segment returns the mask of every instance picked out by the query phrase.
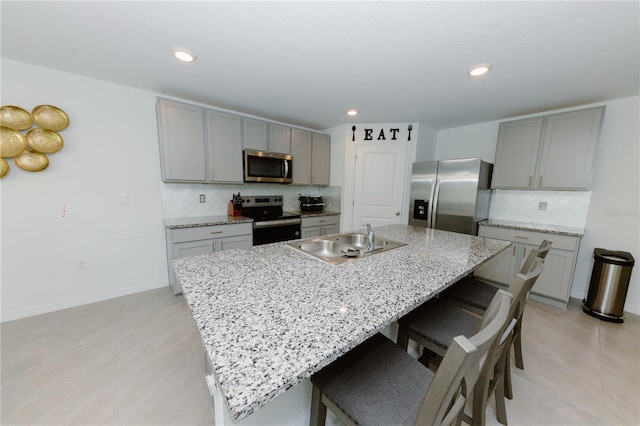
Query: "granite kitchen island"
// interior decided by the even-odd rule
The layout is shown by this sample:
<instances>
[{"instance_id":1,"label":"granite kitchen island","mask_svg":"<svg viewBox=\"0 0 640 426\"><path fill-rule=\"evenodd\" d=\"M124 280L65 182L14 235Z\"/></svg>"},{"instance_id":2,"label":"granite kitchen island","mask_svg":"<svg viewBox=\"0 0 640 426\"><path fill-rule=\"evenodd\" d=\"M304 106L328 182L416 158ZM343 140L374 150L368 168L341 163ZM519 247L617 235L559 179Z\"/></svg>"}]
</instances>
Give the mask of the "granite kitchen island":
<instances>
[{"instance_id":1,"label":"granite kitchen island","mask_svg":"<svg viewBox=\"0 0 640 426\"><path fill-rule=\"evenodd\" d=\"M385 330L399 318L434 296L509 246L508 242L404 225L391 225L374 228L377 236L408 245L336 266L321 261L282 243L175 259L173 265L199 330L215 382L211 384L217 426L234 422L245 424L308 424L311 387L309 377L377 332Z\"/></svg>"}]
</instances>

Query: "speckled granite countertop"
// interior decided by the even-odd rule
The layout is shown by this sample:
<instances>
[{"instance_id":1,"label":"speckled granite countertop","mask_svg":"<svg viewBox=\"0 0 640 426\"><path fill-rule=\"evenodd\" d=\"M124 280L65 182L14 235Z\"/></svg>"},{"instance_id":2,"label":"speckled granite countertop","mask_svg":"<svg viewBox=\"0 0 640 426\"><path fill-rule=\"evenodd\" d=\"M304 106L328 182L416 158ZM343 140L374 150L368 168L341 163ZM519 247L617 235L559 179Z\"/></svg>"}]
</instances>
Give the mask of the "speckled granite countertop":
<instances>
[{"instance_id":1,"label":"speckled granite countertop","mask_svg":"<svg viewBox=\"0 0 640 426\"><path fill-rule=\"evenodd\" d=\"M230 224L241 223L249 223L254 222L252 218L241 216L214 215L210 216L189 217L171 218L165 218L164 223L167 228L172 229L210 226ZM338 212L325 210L319 211L301 211L292 211L292 213L300 214L302 218L309 217L326 216L339 215L342 213Z\"/></svg>"},{"instance_id":2,"label":"speckled granite countertop","mask_svg":"<svg viewBox=\"0 0 640 426\"><path fill-rule=\"evenodd\" d=\"M189 217L173 218L165 218L164 223L167 228L172 229L195 227L199 227L220 225L240 223L252 223L253 219L247 217L241 216L214 215L212 216Z\"/></svg>"},{"instance_id":3,"label":"speckled granite countertop","mask_svg":"<svg viewBox=\"0 0 640 426\"><path fill-rule=\"evenodd\" d=\"M296 213L300 214L302 218L308 217L312 217L327 216L341 215L341 212L331 211L327 210L317 211L302 211L298 210L293 212Z\"/></svg>"},{"instance_id":4,"label":"speckled granite countertop","mask_svg":"<svg viewBox=\"0 0 640 426\"><path fill-rule=\"evenodd\" d=\"M276 243L244 249L241 254L233 250L176 259L173 264L212 364L214 374L233 421L238 421L327 365L391 323L415 308L511 244L507 242L405 225L391 225L373 228L378 236L409 245L337 266L333 266L300 252L284 243Z\"/></svg>"},{"instance_id":5,"label":"speckled granite countertop","mask_svg":"<svg viewBox=\"0 0 640 426\"><path fill-rule=\"evenodd\" d=\"M491 219L480 222L481 225L531 231L539 232L543 232L555 234L582 237L584 234L584 228L570 227L565 226L531 223Z\"/></svg>"}]
</instances>

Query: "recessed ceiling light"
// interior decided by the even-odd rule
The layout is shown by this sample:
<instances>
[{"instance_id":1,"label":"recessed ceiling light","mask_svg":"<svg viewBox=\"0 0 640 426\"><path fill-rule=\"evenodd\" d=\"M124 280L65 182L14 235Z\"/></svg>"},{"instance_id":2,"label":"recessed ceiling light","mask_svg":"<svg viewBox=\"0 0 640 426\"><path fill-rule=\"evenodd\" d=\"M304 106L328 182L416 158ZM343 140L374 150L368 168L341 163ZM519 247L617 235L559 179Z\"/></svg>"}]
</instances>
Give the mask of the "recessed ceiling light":
<instances>
[{"instance_id":1,"label":"recessed ceiling light","mask_svg":"<svg viewBox=\"0 0 640 426\"><path fill-rule=\"evenodd\" d=\"M489 64L478 64L468 69L467 72L470 76L475 77L481 76L486 74L493 67Z\"/></svg>"},{"instance_id":2,"label":"recessed ceiling light","mask_svg":"<svg viewBox=\"0 0 640 426\"><path fill-rule=\"evenodd\" d=\"M196 57L196 55L188 50L183 48L176 48L172 49L172 51L173 55L179 60L185 62L191 62L195 61Z\"/></svg>"},{"instance_id":3,"label":"recessed ceiling light","mask_svg":"<svg viewBox=\"0 0 640 426\"><path fill-rule=\"evenodd\" d=\"M350 116L354 116L358 114L358 111L354 109L350 109L352 110L348 110L347 113Z\"/></svg>"}]
</instances>

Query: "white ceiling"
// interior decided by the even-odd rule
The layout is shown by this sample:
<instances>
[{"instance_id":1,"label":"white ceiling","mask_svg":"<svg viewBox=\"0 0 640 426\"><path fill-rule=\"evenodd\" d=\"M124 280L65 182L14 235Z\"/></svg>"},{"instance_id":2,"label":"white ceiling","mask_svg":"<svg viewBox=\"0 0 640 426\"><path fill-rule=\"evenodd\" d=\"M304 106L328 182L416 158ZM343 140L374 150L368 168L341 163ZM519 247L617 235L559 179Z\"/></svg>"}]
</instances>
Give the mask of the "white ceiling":
<instances>
[{"instance_id":1,"label":"white ceiling","mask_svg":"<svg viewBox=\"0 0 640 426\"><path fill-rule=\"evenodd\" d=\"M437 130L639 94L640 14L638 1L612 2L488 2L217 2L211 1L189 2L42 2L2 0L1 5L1 53L3 57L312 128L324 129L347 122L421 122ZM196 53L199 59L190 65L177 62L170 54L171 47L185 47ZM494 65L486 77L472 79L465 74L470 66L485 61ZM355 118L346 117L347 108L357 108L361 113Z\"/></svg>"}]
</instances>

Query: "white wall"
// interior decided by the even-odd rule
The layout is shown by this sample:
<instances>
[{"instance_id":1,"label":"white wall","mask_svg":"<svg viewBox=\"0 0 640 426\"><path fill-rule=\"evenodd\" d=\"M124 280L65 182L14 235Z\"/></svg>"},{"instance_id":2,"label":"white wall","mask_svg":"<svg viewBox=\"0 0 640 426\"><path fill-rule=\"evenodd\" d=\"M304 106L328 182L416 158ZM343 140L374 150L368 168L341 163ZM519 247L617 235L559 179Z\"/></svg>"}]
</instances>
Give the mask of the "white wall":
<instances>
[{"instance_id":1,"label":"white wall","mask_svg":"<svg viewBox=\"0 0 640 426\"><path fill-rule=\"evenodd\" d=\"M11 172L0 181L1 213L1 291L2 321L9 320L168 285L164 237L161 210L159 160L155 112L156 94L9 60L2 58L2 105L17 105L29 110L40 104L51 104L62 108L70 117L71 125L60 133L66 142L62 151L50 155L50 166L42 172L31 173L18 169L10 159ZM87 260L88 271L76 271L76 260ZM129 198L129 205L120 205L121 194Z\"/></svg>"},{"instance_id":2,"label":"white wall","mask_svg":"<svg viewBox=\"0 0 640 426\"><path fill-rule=\"evenodd\" d=\"M440 160L447 159L470 158L474 158L478 157L487 162L494 163L499 121L494 121L438 131L437 136L436 155L435 159Z\"/></svg>"},{"instance_id":3,"label":"white wall","mask_svg":"<svg viewBox=\"0 0 640 426\"><path fill-rule=\"evenodd\" d=\"M354 227L352 222L355 174L355 154L357 145L379 145L401 143L408 143L408 153L406 166L406 177L403 206L408 204L408 186L410 182L411 165L416 159L416 148L419 143L424 146L425 155L431 155L435 149L436 132L424 125L416 123L412 123L411 141L406 142L408 123L356 123L357 130L354 137L351 124L345 124L323 131L331 135L332 163L331 186L342 186L342 198L340 231L351 231ZM404 142L390 140L390 128L397 128L402 129L398 135ZM364 140L363 129L374 129L373 140ZM380 141L376 139L382 129L385 133L388 140ZM404 223L406 223L408 212L403 212ZM342 168L338 167L334 168L335 164L343 164Z\"/></svg>"},{"instance_id":4,"label":"white wall","mask_svg":"<svg viewBox=\"0 0 640 426\"><path fill-rule=\"evenodd\" d=\"M633 97L549 112L560 112L602 105L607 105L596 155L595 168L593 176L591 199L586 222L586 230L581 244L571 293L571 297L581 299L586 296L593 263L593 251L595 247L628 251L640 262L640 155L639 106L640 98ZM480 156L490 162L494 161L498 130L500 120L474 125L439 131L436 152L437 159L456 158L463 156ZM625 306L626 311L640 314L640 266L636 265L632 274ZM535 115L512 118L514 119L531 117Z\"/></svg>"},{"instance_id":5,"label":"white wall","mask_svg":"<svg viewBox=\"0 0 640 426\"><path fill-rule=\"evenodd\" d=\"M588 288L593 262L593 251L596 247L630 252L636 260L625 305L627 311L640 314L640 123L640 97L632 97L606 103L607 107L605 114L599 145L596 154L596 164L592 182L592 194L585 234L582 241L571 296L583 298Z\"/></svg>"},{"instance_id":6,"label":"white wall","mask_svg":"<svg viewBox=\"0 0 640 426\"><path fill-rule=\"evenodd\" d=\"M431 161L436 159L436 153L438 133L437 131L423 124L418 124L418 134L415 162L424 161Z\"/></svg>"}]
</instances>

